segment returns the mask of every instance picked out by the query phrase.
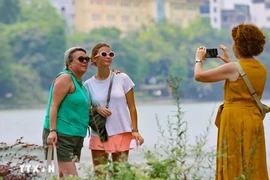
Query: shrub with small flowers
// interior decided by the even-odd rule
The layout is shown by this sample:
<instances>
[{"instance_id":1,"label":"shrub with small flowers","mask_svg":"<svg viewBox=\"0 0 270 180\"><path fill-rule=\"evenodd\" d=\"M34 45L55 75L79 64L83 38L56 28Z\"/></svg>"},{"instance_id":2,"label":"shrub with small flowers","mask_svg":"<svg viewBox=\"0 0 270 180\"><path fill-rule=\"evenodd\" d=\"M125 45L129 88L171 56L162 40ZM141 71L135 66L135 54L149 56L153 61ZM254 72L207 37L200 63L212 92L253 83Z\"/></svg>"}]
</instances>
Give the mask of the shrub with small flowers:
<instances>
[{"instance_id":1,"label":"shrub with small flowers","mask_svg":"<svg viewBox=\"0 0 270 180\"><path fill-rule=\"evenodd\" d=\"M35 144L31 144L24 142L23 141L23 137L22 137L18 139L17 139L15 143L11 145L8 145L8 144L4 142L0 142L0 179L9 180L21 180L36 179L40 178L40 175L36 172L26 171L25 169L22 173L22 166L33 163L41 169L43 166L43 161L39 160L38 156L37 155L33 155L33 152L42 151L43 153L43 149L42 147Z\"/></svg>"}]
</instances>

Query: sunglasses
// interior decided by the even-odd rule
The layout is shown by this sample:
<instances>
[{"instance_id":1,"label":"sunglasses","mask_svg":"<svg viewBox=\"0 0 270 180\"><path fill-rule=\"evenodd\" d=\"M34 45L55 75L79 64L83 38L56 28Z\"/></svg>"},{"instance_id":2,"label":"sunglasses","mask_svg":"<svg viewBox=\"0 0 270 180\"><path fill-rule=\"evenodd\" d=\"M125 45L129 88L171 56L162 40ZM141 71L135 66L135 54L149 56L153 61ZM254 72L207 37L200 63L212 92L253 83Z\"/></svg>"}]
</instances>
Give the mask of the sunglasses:
<instances>
[{"instance_id":1,"label":"sunglasses","mask_svg":"<svg viewBox=\"0 0 270 180\"><path fill-rule=\"evenodd\" d=\"M80 62L84 62L85 59L87 63L90 61L90 58L88 57L79 56L78 59Z\"/></svg>"},{"instance_id":2,"label":"sunglasses","mask_svg":"<svg viewBox=\"0 0 270 180\"><path fill-rule=\"evenodd\" d=\"M115 55L115 53L111 51L111 52L108 53L104 51L101 52L101 53L95 56L96 57L100 56L105 57L106 57L109 55L112 59Z\"/></svg>"}]
</instances>

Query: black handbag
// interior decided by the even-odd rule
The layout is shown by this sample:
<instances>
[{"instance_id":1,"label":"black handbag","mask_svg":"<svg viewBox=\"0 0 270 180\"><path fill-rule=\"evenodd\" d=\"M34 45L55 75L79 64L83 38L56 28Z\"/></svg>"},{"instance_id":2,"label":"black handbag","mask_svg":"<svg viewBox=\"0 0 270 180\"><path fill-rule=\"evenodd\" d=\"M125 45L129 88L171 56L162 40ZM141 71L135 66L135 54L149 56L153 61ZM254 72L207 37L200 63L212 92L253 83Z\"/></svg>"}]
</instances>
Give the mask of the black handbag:
<instances>
[{"instance_id":1,"label":"black handbag","mask_svg":"<svg viewBox=\"0 0 270 180\"><path fill-rule=\"evenodd\" d=\"M104 117L101 115L95 110L92 115L90 113L90 118L89 125L93 131L97 132L102 142L104 142L108 140L108 137L105 125L106 123L106 117ZM111 91L113 82L114 74L113 72L110 81L110 83L107 96L106 108L110 107L109 106ZM96 108L95 106L94 108Z\"/></svg>"},{"instance_id":2,"label":"black handbag","mask_svg":"<svg viewBox=\"0 0 270 180\"><path fill-rule=\"evenodd\" d=\"M106 117L103 117L103 116L96 112L93 116L91 114L90 116L91 120L89 121L89 125L92 129L93 130L96 132L100 132L98 131L103 128L105 126L106 122Z\"/></svg>"}]
</instances>

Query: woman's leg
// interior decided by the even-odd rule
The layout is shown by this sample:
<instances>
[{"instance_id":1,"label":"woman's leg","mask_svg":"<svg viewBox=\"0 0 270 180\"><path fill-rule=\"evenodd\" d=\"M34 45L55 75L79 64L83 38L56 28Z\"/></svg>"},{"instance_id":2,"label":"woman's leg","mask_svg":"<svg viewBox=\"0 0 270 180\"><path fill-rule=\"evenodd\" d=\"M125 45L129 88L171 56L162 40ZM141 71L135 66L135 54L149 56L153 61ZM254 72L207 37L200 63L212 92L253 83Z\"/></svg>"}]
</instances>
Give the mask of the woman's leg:
<instances>
[{"instance_id":1,"label":"woman's leg","mask_svg":"<svg viewBox=\"0 0 270 180\"><path fill-rule=\"evenodd\" d=\"M104 174L100 171L96 170L96 167L99 165L103 165L108 163L108 153L104 152L106 151L100 150L91 150L93 163L94 164L95 174L95 175L100 176L98 175L102 175Z\"/></svg>"},{"instance_id":2,"label":"woman's leg","mask_svg":"<svg viewBox=\"0 0 270 180\"><path fill-rule=\"evenodd\" d=\"M76 167L75 162L64 162L58 161L59 168L60 174L61 176L59 177L65 177L69 175L76 176L78 176L78 173Z\"/></svg>"},{"instance_id":3,"label":"woman's leg","mask_svg":"<svg viewBox=\"0 0 270 180\"><path fill-rule=\"evenodd\" d=\"M57 150L58 162L60 177L64 177L68 175L78 176L77 168L76 167L75 162L73 162L70 156L70 153L74 152L74 147L76 150L76 144L72 143L75 141L73 139L78 137L69 136L58 133L58 146ZM45 129L43 131L43 144L45 148L45 157L47 161L48 149L47 138L50 132L49 130ZM84 138L80 138L81 140L79 146L79 153L74 154L79 157L77 158L80 158L80 152L82 147L83 141Z\"/></svg>"},{"instance_id":4,"label":"woman's leg","mask_svg":"<svg viewBox=\"0 0 270 180\"><path fill-rule=\"evenodd\" d=\"M124 151L122 152L112 153L112 158L113 162L117 162L126 161L128 160L129 151Z\"/></svg>"},{"instance_id":5,"label":"woman's leg","mask_svg":"<svg viewBox=\"0 0 270 180\"><path fill-rule=\"evenodd\" d=\"M120 152L112 153L112 161L115 162L126 162L128 159L129 151L123 151L125 152ZM113 170L110 170L109 175L111 176L113 174Z\"/></svg>"}]
</instances>

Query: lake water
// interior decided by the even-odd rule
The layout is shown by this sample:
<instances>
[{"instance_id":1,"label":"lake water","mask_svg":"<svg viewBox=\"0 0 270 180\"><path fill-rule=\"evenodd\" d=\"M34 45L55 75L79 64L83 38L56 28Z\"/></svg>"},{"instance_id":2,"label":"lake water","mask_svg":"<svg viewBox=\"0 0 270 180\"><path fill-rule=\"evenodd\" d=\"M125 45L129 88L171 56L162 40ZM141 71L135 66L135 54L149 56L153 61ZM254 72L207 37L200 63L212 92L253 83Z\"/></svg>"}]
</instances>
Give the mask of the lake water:
<instances>
[{"instance_id":1,"label":"lake water","mask_svg":"<svg viewBox=\"0 0 270 180\"><path fill-rule=\"evenodd\" d=\"M43 109L35 109L13 110L0 110L0 142L6 142L10 144L14 143L19 137L23 136L25 142L41 145L42 143L41 137L45 112L45 108ZM209 140L207 146L212 147L216 145L217 129L214 124L215 115L218 105L222 102L206 102L202 103L185 103L181 104L182 110L184 112L183 119L188 122L188 137L191 144L195 142L195 137L203 133L211 120L212 124L208 138ZM137 106L139 129L141 134L145 140L145 144L138 149L152 149L157 142L160 135L157 128L156 117L157 116L162 125L166 127L168 117L173 118L173 115L176 114L176 106L171 104L139 104ZM270 124L270 114L266 116L264 121L265 129L267 151L268 163L270 156L270 131L268 131ZM89 142L89 138L85 137L84 146L82 152L81 163L91 163L91 155L88 149ZM134 162L142 160L142 155L140 151L131 151L130 154L129 161ZM270 101L263 101L267 104L270 104Z\"/></svg>"}]
</instances>

